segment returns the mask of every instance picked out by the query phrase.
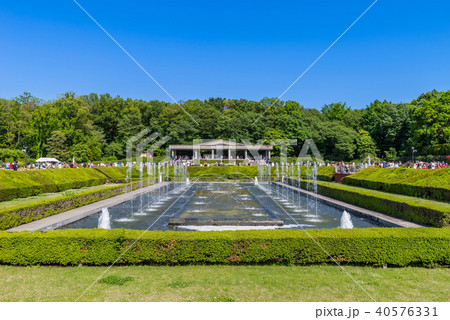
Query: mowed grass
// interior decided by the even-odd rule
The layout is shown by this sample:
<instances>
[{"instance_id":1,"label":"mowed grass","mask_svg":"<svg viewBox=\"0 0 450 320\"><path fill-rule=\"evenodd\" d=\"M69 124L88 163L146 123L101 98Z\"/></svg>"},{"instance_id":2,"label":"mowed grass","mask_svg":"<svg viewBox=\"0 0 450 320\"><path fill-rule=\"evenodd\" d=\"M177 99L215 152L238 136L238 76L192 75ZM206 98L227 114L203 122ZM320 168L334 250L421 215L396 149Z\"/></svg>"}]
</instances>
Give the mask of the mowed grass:
<instances>
[{"instance_id":1,"label":"mowed grass","mask_svg":"<svg viewBox=\"0 0 450 320\"><path fill-rule=\"evenodd\" d=\"M60 192L54 193L46 193L33 196L25 198L19 198L7 201L0 202L0 209L4 209L11 208L17 206L31 205L37 203L47 200L61 198L70 195L75 195L80 194L86 192L95 192L114 187L120 186L120 184L106 184L102 185L88 187L85 187L77 189L72 189Z\"/></svg>"},{"instance_id":2,"label":"mowed grass","mask_svg":"<svg viewBox=\"0 0 450 320\"><path fill-rule=\"evenodd\" d=\"M381 268L346 266L343 268L366 290L367 295L339 266L317 266L140 266L112 267L103 277L104 281L97 281L107 267L22 267L0 266L0 301L74 301L81 295L80 301L266 301L371 301L370 294L376 301L449 301L450 269L400 268Z\"/></svg>"}]
</instances>

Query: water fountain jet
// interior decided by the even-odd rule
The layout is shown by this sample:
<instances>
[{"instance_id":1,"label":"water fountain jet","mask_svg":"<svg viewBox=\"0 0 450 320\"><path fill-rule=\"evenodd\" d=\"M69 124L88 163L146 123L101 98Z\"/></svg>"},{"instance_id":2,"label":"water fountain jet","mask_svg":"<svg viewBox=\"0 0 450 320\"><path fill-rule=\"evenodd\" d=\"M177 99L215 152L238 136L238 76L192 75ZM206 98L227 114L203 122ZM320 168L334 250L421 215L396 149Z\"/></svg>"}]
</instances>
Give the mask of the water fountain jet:
<instances>
[{"instance_id":1,"label":"water fountain jet","mask_svg":"<svg viewBox=\"0 0 450 320\"><path fill-rule=\"evenodd\" d=\"M102 208L102 212L99 218L98 223L98 228L103 229L111 229L110 216L110 214L107 208L105 207L106 208Z\"/></svg>"},{"instance_id":2,"label":"water fountain jet","mask_svg":"<svg viewBox=\"0 0 450 320\"><path fill-rule=\"evenodd\" d=\"M340 228L345 229L351 229L353 228L353 224L351 220L351 216L348 212L344 210L342 215L341 217L340 224Z\"/></svg>"}]
</instances>

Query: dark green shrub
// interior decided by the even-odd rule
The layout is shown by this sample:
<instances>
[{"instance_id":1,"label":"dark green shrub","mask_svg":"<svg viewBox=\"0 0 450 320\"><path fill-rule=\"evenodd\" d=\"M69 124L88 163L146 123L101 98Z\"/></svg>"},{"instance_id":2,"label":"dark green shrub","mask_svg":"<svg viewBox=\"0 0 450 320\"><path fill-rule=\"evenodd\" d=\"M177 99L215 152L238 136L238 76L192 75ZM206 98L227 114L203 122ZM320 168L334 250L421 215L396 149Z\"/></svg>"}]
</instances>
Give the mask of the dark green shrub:
<instances>
[{"instance_id":1,"label":"dark green shrub","mask_svg":"<svg viewBox=\"0 0 450 320\"><path fill-rule=\"evenodd\" d=\"M118 183L122 183L125 182L126 176L127 167L98 167L94 169L101 173L107 177L109 181ZM140 178L140 174L139 170L135 167L133 167L131 172L131 176L133 180L138 179ZM144 168L143 173L143 178L147 178L147 170L148 169Z\"/></svg>"},{"instance_id":2,"label":"dark green shrub","mask_svg":"<svg viewBox=\"0 0 450 320\"><path fill-rule=\"evenodd\" d=\"M218 178L233 180L242 180L250 178L254 178L258 173L258 166L210 166L208 167L192 166L187 168L188 169L191 180L195 178L204 179L202 180ZM335 171L335 167L318 167L318 180L325 181L330 181L334 180ZM272 166L271 170L272 177L276 177L276 168ZM304 176L306 172L306 167L301 167L301 174Z\"/></svg>"},{"instance_id":3,"label":"dark green shrub","mask_svg":"<svg viewBox=\"0 0 450 320\"><path fill-rule=\"evenodd\" d=\"M70 189L93 186L103 184L107 181L107 177L94 169L51 169L47 170L38 170L18 171L0 170L0 201L5 201L17 198L22 198L37 195L43 193L47 193L64 191Z\"/></svg>"},{"instance_id":4,"label":"dark green shrub","mask_svg":"<svg viewBox=\"0 0 450 320\"><path fill-rule=\"evenodd\" d=\"M110 187L95 191L87 191L75 194L72 192L64 192L61 196L41 201L37 203L22 205L0 209L0 230L4 230L47 217L59 213L66 211L95 202L119 195L123 193L124 184L119 186L110 186ZM137 183L133 183L132 189L135 190L141 186ZM143 187L148 186L147 182L143 182Z\"/></svg>"},{"instance_id":5,"label":"dark green shrub","mask_svg":"<svg viewBox=\"0 0 450 320\"><path fill-rule=\"evenodd\" d=\"M425 266L440 265L448 265L450 261L450 228L372 228L370 229L337 229L277 230L202 232L145 231L117 229L110 230L96 229L70 229L45 232L0 232L0 264L25 265L108 265L116 261L117 265L151 264L156 265L218 264L232 265L249 264L296 264L305 265L338 262L342 264L369 265L381 266L386 265L398 266L417 265Z\"/></svg>"},{"instance_id":6,"label":"dark green shrub","mask_svg":"<svg viewBox=\"0 0 450 320\"><path fill-rule=\"evenodd\" d=\"M450 222L450 204L429 200L420 199L411 197L393 194L335 183L318 181L318 193L325 196L339 200L368 209L383 213L421 224L437 227L449 226ZM302 181L301 186L306 190L306 181ZM296 180L293 185L297 185Z\"/></svg>"},{"instance_id":7,"label":"dark green shrub","mask_svg":"<svg viewBox=\"0 0 450 320\"><path fill-rule=\"evenodd\" d=\"M383 191L417 197L432 199L440 201L450 201L450 168L429 170L424 170L401 168L367 168L344 178L343 181L346 184L370 189Z\"/></svg>"},{"instance_id":8,"label":"dark green shrub","mask_svg":"<svg viewBox=\"0 0 450 320\"><path fill-rule=\"evenodd\" d=\"M121 183L125 182L126 172L127 167L97 167L99 168L59 169L31 170L25 171L0 170L0 201L4 201L38 195L42 193L50 193L99 185L109 182ZM140 175L139 171L134 167L132 170L132 180L137 181ZM147 178L146 168L144 169L143 178Z\"/></svg>"},{"instance_id":9,"label":"dark green shrub","mask_svg":"<svg viewBox=\"0 0 450 320\"><path fill-rule=\"evenodd\" d=\"M3 209L0 209L0 230L4 230L47 217L59 213L98 201L112 197L123 193L123 186L119 187L115 186L98 191L78 193L79 194L64 194L59 197L41 201L41 202L32 204L15 206Z\"/></svg>"}]
</instances>

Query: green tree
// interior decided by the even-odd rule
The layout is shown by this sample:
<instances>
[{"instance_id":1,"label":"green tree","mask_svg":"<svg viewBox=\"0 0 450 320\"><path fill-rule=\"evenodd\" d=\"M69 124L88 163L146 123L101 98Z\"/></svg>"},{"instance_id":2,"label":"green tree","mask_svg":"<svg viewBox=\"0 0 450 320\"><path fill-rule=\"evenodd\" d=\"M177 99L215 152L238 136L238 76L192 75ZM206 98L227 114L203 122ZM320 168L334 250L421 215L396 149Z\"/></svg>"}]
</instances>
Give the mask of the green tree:
<instances>
[{"instance_id":1,"label":"green tree","mask_svg":"<svg viewBox=\"0 0 450 320\"><path fill-rule=\"evenodd\" d=\"M47 152L63 158L68 151L70 156L75 155L78 161L98 160L104 155L121 159L125 156L125 144L128 139L145 128L173 137L170 143L189 143L198 138L213 139L217 138L234 139L238 142L248 138L253 144L260 139L297 139L297 146L289 148L290 155L298 154L303 141L313 138L325 159L336 160L351 160L364 154L379 152L379 156L392 157L392 148L401 155L409 153L411 146L417 147L422 155L447 154L450 147L449 102L450 92L439 92L435 90L423 94L408 104L376 100L364 109L352 110L343 103L333 103L323 106L322 111L305 108L295 101L279 101L275 98L265 98L260 101L251 101L244 99L211 98L207 100L194 99L179 103L189 114L188 116L177 104L161 101L149 101L125 99L107 94L98 95L93 93L79 98L72 92L67 92L55 100L44 103L27 92L12 100L0 99L0 148L11 150L20 150L26 146L29 157L39 157ZM190 117L194 118L198 125Z\"/></svg>"},{"instance_id":2,"label":"green tree","mask_svg":"<svg viewBox=\"0 0 450 320\"><path fill-rule=\"evenodd\" d=\"M407 147L405 144L411 136L411 132L410 128L411 124L412 110L411 106L407 104L386 104L384 113L379 115L378 120L374 127L372 129L371 135L381 153L388 150L393 147L397 150L405 149Z\"/></svg>"},{"instance_id":3,"label":"green tree","mask_svg":"<svg viewBox=\"0 0 450 320\"><path fill-rule=\"evenodd\" d=\"M421 95L418 99L412 101L411 104L414 108L413 115L413 121L412 125L413 133L413 142L417 148L422 148L429 145L437 145L450 143L450 90L446 92L439 92L433 91L429 93Z\"/></svg>"},{"instance_id":4,"label":"green tree","mask_svg":"<svg viewBox=\"0 0 450 320\"><path fill-rule=\"evenodd\" d=\"M114 98L107 94L103 94L99 96L97 94L91 93L90 95L81 97L90 107L93 124L101 131L105 134L106 143L110 143L116 139L118 134L118 126L123 114L123 109L126 108L124 100L118 96Z\"/></svg>"},{"instance_id":5,"label":"green tree","mask_svg":"<svg viewBox=\"0 0 450 320\"><path fill-rule=\"evenodd\" d=\"M378 100L375 100L375 101L365 108L363 114L363 129L367 131L371 134L373 133L373 130L376 126L380 120L381 116L386 112L388 106L392 104L392 103L385 100L382 102Z\"/></svg>"},{"instance_id":6,"label":"green tree","mask_svg":"<svg viewBox=\"0 0 450 320\"><path fill-rule=\"evenodd\" d=\"M53 131L47 141L46 146L45 146L47 150L47 156L56 158L59 160L67 160L69 156L69 154L66 142L67 138L66 138L65 134L60 131Z\"/></svg>"},{"instance_id":7,"label":"green tree","mask_svg":"<svg viewBox=\"0 0 450 320\"><path fill-rule=\"evenodd\" d=\"M70 153L77 163L87 162L90 160L89 157L89 146L83 143L79 143L74 145L70 148Z\"/></svg>"},{"instance_id":8,"label":"green tree","mask_svg":"<svg viewBox=\"0 0 450 320\"><path fill-rule=\"evenodd\" d=\"M356 150L356 146L358 139L358 133L342 124L343 122L335 121L333 122L322 122L317 125L315 129L313 138L320 152L324 158L337 161L346 161L351 160L354 158Z\"/></svg>"},{"instance_id":9,"label":"green tree","mask_svg":"<svg viewBox=\"0 0 450 320\"><path fill-rule=\"evenodd\" d=\"M397 156L397 152L395 148L391 147L388 151L384 151L386 161L395 161Z\"/></svg>"},{"instance_id":10,"label":"green tree","mask_svg":"<svg viewBox=\"0 0 450 320\"><path fill-rule=\"evenodd\" d=\"M265 144L270 144L274 143L271 141L277 141L273 148L274 151L272 155L284 157L295 155L293 153L294 150L292 146L290 145L289 140L287 136L284 132L277 129L270 129L264 134ZM283 150L288 154L282 154Z\"/></svg>"},{"instance_id":11,"label":"green tree","mask_svg":"<svg viewBox=\"0 0 450 320\"><path fill-rule=\"evenodd\" d=\"M0 150L0 160L4 162L9 161L11 161L23 159L25 158L25 154L22 152L18 150L5 149L3 148L1 149Z\"/></svg>"},{"instance_id":12,"label":"green tree","mask_svg":"<svg viewBox=\"0 0 450 320\"><path fill-rule=\"evenodd\" d=\"M360 130L359 133L359 138L357 146L357 151L360 158L362 159L370 155L371 156L373 157L377 155L377 149L375 144L368 132L364 130Z\"/></svg>"},{"instance_id":13,"label":"green tree","mask_svg":"<svg viewBox=\"0 0 450 320\"><path fill-rule=\"evenodd\" d=\"M363 114L363 110L359 109L354 109L356 110L351 110L344 115L343 120L344 124L348 127L353 129L357 132L363 128L363 121L364 123Z\"/></svg>"},{"instance_id":14,"label":"green tree","mask_svg":"<svg viewBox=\"0 0 450 320\"><path fill-rule=\"evenodd\" d=\"M43 155L46 143L52 132L57 130L61 127L58 109L51 104L45 104L33 110L30 120L24 128L24 132L25 142L32 156L38 158Z\"/></svg>"},{"instance_id":15,"label":"green tree","mask_svg":"<svg viewBox=\"0 0 450 320\"><path fill-rule=\"evenodd\" d=\"M337 103L333 103L326 105L322 106L321 112L326 116L328 120L333 121L343 121L346 114L350 112L351 108L346 106L346 103L338 102Z\"/></svg>"}]
</instances>

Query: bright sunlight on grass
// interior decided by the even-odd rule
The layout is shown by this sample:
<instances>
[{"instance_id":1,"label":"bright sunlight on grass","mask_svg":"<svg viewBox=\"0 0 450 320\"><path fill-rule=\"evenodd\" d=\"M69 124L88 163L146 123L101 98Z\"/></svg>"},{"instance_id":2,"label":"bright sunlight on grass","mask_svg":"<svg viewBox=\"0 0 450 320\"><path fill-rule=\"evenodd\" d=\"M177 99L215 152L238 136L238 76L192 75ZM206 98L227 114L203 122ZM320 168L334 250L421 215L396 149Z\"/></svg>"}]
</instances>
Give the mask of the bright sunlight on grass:
<instances>
[{"instance_id":1,"label":"bright sunlight on grass","mask_svg":"<svg viewBox=\"0 0 450 320\"><path fill-rule=\"evenodd\" d=\"M95 283L79 301L263 301L371 301L370 297L366 294L337 266L182 266L175 267L155 266L113 267L102 277L103 281L96 281L107 267L22 267L0 266L0 301L75 301L91 284ZM379 268L346 266L345 270L360 283L363 288L378 301L449 301L449 293L450 269L396 268L383 269Z\"/></svg>"}]
</instances>

